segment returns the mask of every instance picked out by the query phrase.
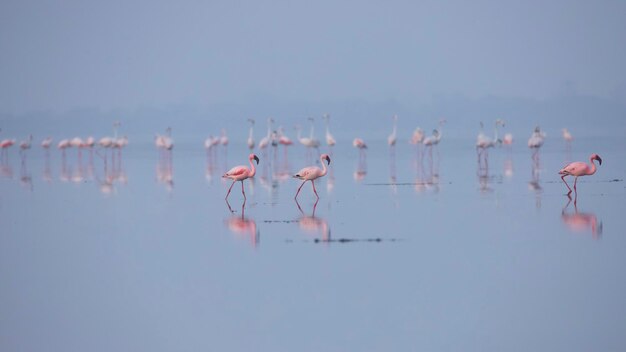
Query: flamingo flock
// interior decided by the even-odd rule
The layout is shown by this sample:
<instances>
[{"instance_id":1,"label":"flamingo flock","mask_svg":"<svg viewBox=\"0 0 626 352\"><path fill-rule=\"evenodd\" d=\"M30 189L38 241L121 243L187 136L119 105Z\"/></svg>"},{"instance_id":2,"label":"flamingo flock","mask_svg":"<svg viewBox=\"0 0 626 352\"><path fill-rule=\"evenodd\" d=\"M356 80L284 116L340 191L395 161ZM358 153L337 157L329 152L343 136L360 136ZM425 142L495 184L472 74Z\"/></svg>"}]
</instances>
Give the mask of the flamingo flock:
<instances>
[{"instance_id":1,"label":"flamingo flock","mask_svg":"<svg viewBox=\"0 0 626 352\"><path fill-rule=\"evenodd\" d=\"M254 135L255 119L249 118L248 134L245 144L250 151L249 160L250 166L236 166L223 174L222 178L232 180L225 199L227 200L236 181L241 181L242 195L246 199L243 181L254 177L257 172L254 162L258 165L261 159L253 152L256 148L262 152L262 159L271 162L269 148L272 147L274 159L276 161L278 147L283 146L285 162L282 167L274 169L273 179L285 180L290 176L287 160L287 149L295 144L285 132L283 126L274 127L275 119L270 116L267 120L267 133L257 142ZM83 137L77 136L61 139L56 143L50 135L41 140L40 144L47 158L54 145L62 153L63 171L66 167L67 150L76 150L76 159L80 170L84 152L88 151L91 165L94 152L102 158L106 169L109 158L114 166L121 162L122 152L129 144L128 136L118 136L120 122L114 122L112 136L105 136L97 139L92 136ZM309 125L308 133L305 135L301 124L296 125L296 141L305 148L308 162L314 150L319 158L319 164L306 167L291 176L302 181L293 198L297 199L304 184L310 180L314 195L320 199L314 181L328 174L332 152L338 141L331 132L331 121L329 113L321 116L325 128L324 139L328 153L320 153L321 144L315 135L315 117L306 118ZM475 145L481 177L484 181L488 176L488 162L489 150L504 146L510 150L514 143L513 135L509 132L500 137L500 130L506 126L504 120L496 119L493 123L493 137L484 132L485 124L481 122ZM157 178L173 186L172 158L174 143L172 136L172 129L168 127L163 134L157 133L154 138L154 144L159 153L159 165L157 169ZM568 191L567 195L577 191L577 181L579 177L594 175L597 170L596 162L602 166L602 160L598 154L591 154L590 163L578 162L570 163L560 170L559 174ZM433 150L442 142L444 119L440 119L430 135L426 135L421 127L415 127L408 140L417 150L419 156L426 152L432 162ZM537 125L528 139L527 146L531 151L533 163L533 183L538 185L539 153L548 135ZM13 137L0 139L1 156L3 164L7 164L9 149L17 144L23 165L33 145L33 136L29 135L18 143ZM222 149L224 157L230 141L225 129L220 129L218 135L209 135L204 142L208 160L214 156L218 147ZM354 137L351 145L359 151L359 163L354 178L361 181L366 173L366 152L368 145L362 137ZM391 133L385 138L393 157L398 138L398 115L391 115ZM562 128L562 136L569 151L573 138L568 129ZM509 158L505 163L505 175L509 178L512 174L512 165ZM396 183L395 168L395 160L391 159L390 166L392 183ZM574 184L572 189L564 178L568 176L574 177ZM433 177L437 177L437 173L433 173Z\"/></svg>"}]
</instances>

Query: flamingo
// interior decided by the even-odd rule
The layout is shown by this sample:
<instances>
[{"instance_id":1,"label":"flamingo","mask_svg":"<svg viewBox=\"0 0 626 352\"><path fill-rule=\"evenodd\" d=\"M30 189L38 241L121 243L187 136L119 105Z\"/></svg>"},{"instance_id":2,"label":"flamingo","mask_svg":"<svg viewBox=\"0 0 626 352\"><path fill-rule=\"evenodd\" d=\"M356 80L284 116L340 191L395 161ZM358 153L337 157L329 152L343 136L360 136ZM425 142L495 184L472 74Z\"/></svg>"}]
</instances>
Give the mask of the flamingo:
<instances>
[{"instance_id":1,"label":"flamingo","mask_svg":"<svg viewBox=\"0 0 626 352\"><path fill-rule=\"evenodd\" d=\"M5 139L1 141L0 142L0 147L2 150L3 154L8 154L8 148L9 148L15 144L15 139Z\"/></svg>"},{"instance_id":2,"label":"flamingo","mask_svg":"<svg viewBox=\"0 0 626 352\"><path fill-rule=\"evenodd\" d=\"M330 115L328 114L324 114L322 118L326 120L326 131L325 136L327 145L331 147L335 145L336 144L336 140L335 139L332 135L329 130L329 123Z\"/></svg>"},{"instance_id":3,"label":"flamingo","mask_svg":"<svg viewBox=\"0 0 626 352\"><path fill-rule=\"evenodd\" d=\"M536 158L538 154L539 148L543 145L545 137L545 133L541 131L539 126L536 126L533 133L532 134L528 141L528 147L532 150L534 150L532 156L534 158Z\"/></svg>"},{"instance_id":4,"label":"flamingo","mask_svg":"<svg viewBox=\"0 0 626 352\"><path fill-rule=\"evenodd\" d=\"M20 142L19 146L21 151L23 152L31 148L33 136L32 137L32 133L27 139Z\"/></svg>"},{"instance_id":5,"label":"flamingo","mask_svg":"<svg viewBox=\"0 0 626 352\"><path fill-rule=\"evenodd\" d=\"M221 135L219 139L219 143L223 146L227 146L229 144L229 140L227 136L225 128L221 130Z\"/></svg>"},{"instance_id":6,"label":"flamingo","mask_svg":"<svg viewBox=\"0 0 626 352\"><path fill-rule=\"evenodd\" d=\"M247 141L247 145L250 150L253 150L255 145L255 141L253 136L253 132L255 121L254 119L248 119L248 122L250 122L249 135Z\"/></svg>"},{"instance_id":7,"label":"flamingo","mask_svg":"<svg viewBox=\"0 0 626 352\"><path fill-rule=\"evenodd\" d=\"M567 128L563 128L562 130L562 134L563 138L568 144L572 142L573 138L572 134L569 132Z\"/></svg>"},{"instance_id":8,"label":"flamingo","mask_svg":"<svg viewBox=\"0 0 626 352\"><path fill-rule=\"evenodd\" d=\"M320 144L318 140L313 138L313 123L311 123L311 132L309 137L302 137L301 135L302 127L299 125L296 126L297 134L297 138L299 142L303 145L308 148L318 148ZM309 118L310 121L313 121L313 118Z\"/></svg>"},{"instance_id":9,"label":"flamingo","mask_svg":"<svg viewBox=\"0 0 626 352\"><path fill-rule=\"evenodd\" d=\"M425 137L423 130L419 127L417 127L413 132L413 133L410 140L409 139L409 143L415 145L419 145L423 143L424 135Z\"/></svg>"},{"instance_id":10,"label":"flamingo","mask_svg":"<svg viewBox=\"0 0 626 352\"><path fill-rule=\"evenodd\" d=\"M533 148L539 148L543 145L545 137L545 133L541 131L539 126L536 126L533 133L532 134L528 141L528 147L532 149Z\"/></svg>"},{"instance_id":11,"label":"flamingo","mask_svg":"<svg viewBox=\"0 0 626 352\"><path fill-rule=\"evenodd\" d=\"M503 137L502 143L507 146L511 146L513 143L513 135L510 133L506 133Z\"/></svg>"},{"instance_id":12,"label":"flamingo","mask_svg":"<svg viewBox=\"0 0 626 352\"><path fill-rule=\"evenodd\" d=\"M260 140L258 145L259 149L265 149L269 144L271 140L271 131L272 123L274 122L273 118L268 118L268 128L267 135Z\"/></svg>"},{"instance_id":13,"label":"flamingo","mask_svg":"<svg viewBox=\"0 0 626 352\"><path fill-rule=\"evenodd\" d=\"M393 128L392 132L388 137L387 141L389 146L395 146L397 139L397 119L398 119L397 115L394 115L393 118Z\"/></svg>"},{"instance_id":14,"label":"flamingo","mask_svg":"<svg viewBox=\"0 0 626 352\"><path fill-rule=\"evenodd\" d=\"M325 176L327 173L327 165L322 161L326 160L329 166L331 160L328 154L322 154L320 157L320 162L322 163L323 169L315 166L306 167L302 169L292 177L303 180L302 184L300 185L294 198L297 200L298 195L300 191L303 186L307 181L311 181L312 187L315 194L319 200L319 196L316 191L314 181L319 178Z\"/></svg>"},{"instance_id":15,"label":"flamingo","mask_svg":"<svg viewBox=\"0 0 626 352\"><path fill-rule=\"evenodd\" d=\"M430 147L437 144L439 141L441 137L441 133L436 129L434 129L431 136L424 138L423 143L425 146Z\"/></svg>"},{"instance_id":16,"label":"flamingo","mask_svg":"<svg viewBox=\"0 0 626 352\"><path fill-rule=\"evenodd\" d=\"M41 141L41 147L47 150L51 147L53 141L51 137L47 137Z\"/></svg>"},{"instance_id":17,"label":"flamingo","mask_svg":"<svg viewBox=\"0 0 626 352\"><path fill-rule=\"evenodd\" d=\"M363 139L357 137L357 138L354 139L352 144L353 144L354 147L361 150L367 149L367 146Z\"/></svg>"},{"instance_id":18,"label":"flamingo","mask_svg":"<svg viewBox=\"0 0 626 352\"><path fill-rule=\"evenodd\" d=\"M278 137L278 143L286 147L292 145L293 143L293 141L288 137L284 134L284 130L282 126L281 125L278 129L277 135Z\"/></svg>"},{"instance_id":19,"label":"flamingo","mask_svg":"<svg viewBox=\"0 0 626 352\"><path fill-rule=\"evenodd\" d=\"M65 150L71 146L70 143L71 142L67 139L63 139L57 144L57 148L61 150L62 150L63 156L65 156Z\"/></svg>"},{"instance_id":20,"label":"flamingo","mask_svg":"<svg viewBox=\"0 0 626 352\"><path fill-rule=\"evenodd\" d=\"M242 192L245 201L246 197L243 184L244 179L252 178L256 174L256 170L255 166L252 162L252 160L255 160L258 166L259 159L254 153L249 155L250 168L242 165L234 167L227 172L221 177L226 178L233 180L233 182L230 187L225 198L227 200L232 188L237 181L241 181Z\"/></svg>"},{"instance_id":21,"label":"flamingo","mask_svg":"<svg viewBox=\"0 0 626 352\"><path fill-rule=\"evenodd\" d=\"M578 192L577 191L576 186L578 177L583 176L589 176L595 174L596 170L596 166L594 160L598 161L600 166L602 164L602 160L599 155L593 153L590 157L591 166L590 166L583 162L574 162L569 164L559 171L559 175L560 174L563 181L569 190L568 195L572 194L572 190L569 186L565 180L565 176L575 176L574 187L574 191Z\"/></svg>"}]
</instances>

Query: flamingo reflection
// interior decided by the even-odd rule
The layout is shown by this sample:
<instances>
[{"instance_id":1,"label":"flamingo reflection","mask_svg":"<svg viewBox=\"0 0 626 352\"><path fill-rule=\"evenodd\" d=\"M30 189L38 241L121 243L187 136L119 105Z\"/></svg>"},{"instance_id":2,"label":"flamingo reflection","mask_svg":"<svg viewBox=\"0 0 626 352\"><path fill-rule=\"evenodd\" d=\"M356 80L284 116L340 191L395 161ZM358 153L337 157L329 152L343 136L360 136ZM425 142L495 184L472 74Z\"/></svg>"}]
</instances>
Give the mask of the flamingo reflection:
<instances>
[{"instance_id":1,"label":"flamingo reflection","mask_svg":"<svg viewBox=\"0 0 626 352\"><path fill-rule=\"evenodd\" d=\"M568 228L571 232L585 232L591 230L592 238L597 239L601 238L603 226L602 222L598 220L595 214L591 213L580 213L577 208L577 197L574 198L574 213L568 212L566 211L572 201L572 197L568 195L568 201L562 211L561 216L562 221Z\"/></svg>"},{"instance_id":2,"label":"flamingo reflection","mask_svg":"<svg viewBox=\"0 0 626 352\"><path fill-rule=\"evenodd\" d=\"M319 201L319 197L315 202L312 209L312 213L310 216L305 214L296 198L296 202L297 206L302 216L298 219L299 228L305 232L317 234L318 232L322 236L321 240L324 242L329 242L331 238L331 231L329 226L326 220L315 215L317 205Z\"/></svg>"},{"instance_id":3,"label":"flamingo reflection","mask_svg":"<svg viewBox=\"0 0 626 352\"><path fill-rule=\"evenodd\" d=\"M540 163L539 152L533 154L532 158L531 175L531 179L528 184L528 188L536 194L536 207L539 208L541 207L541 194L543 189L540 183L540 174L541 170L540 167Z\"/></svg>"},{"instance_id":4,"label":"flamingo reflection","mask_svg":"<svg viewBox=\"0 0 626 352\"><path fill-rule=\"evenodd\" d=\"M259 243L260 239L260 233L258 228L254 219L249 219L245 217L245 207L246 203L244 199L241 209L241 216L234 215L236 212L232 209L227 199L226 198L226 203L232 216L225 220L225 224L232 233L239 237L244 238L248 237L253 247L257 247Z\"/></svg>"}]
</instances>

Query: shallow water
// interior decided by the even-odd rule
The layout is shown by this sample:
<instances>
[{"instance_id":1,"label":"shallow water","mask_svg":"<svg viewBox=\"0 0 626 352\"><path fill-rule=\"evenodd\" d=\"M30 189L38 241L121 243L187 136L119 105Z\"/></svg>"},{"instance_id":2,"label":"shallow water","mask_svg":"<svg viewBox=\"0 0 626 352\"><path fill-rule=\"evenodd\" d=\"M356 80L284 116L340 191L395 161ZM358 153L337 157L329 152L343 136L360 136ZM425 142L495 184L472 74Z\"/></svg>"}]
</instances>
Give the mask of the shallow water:
<instances>
[{"instance_id":1,"label":"shallow water","mask_svg":"<svg viewBox=\"0 0 626 352\"><path fill-rule=\"evenodd\" d=\"M219 176L233 165L246 164L248 151L241 144L231 143L227 152L219 149L209 161L199 142L183 141L175 146L170 165L147 143L131 144L121 158L104 166L102 158L84 153L79 164L75 150L68 151L65 161L55 149L48 160L40 149L31 150L22 166L15 149L2 166L0 177L0 312L0 345L2 350L83 350L98 351L153 350L263 350L272 351L485 350L618 351L626 344L626 282L621 278L626 265L623 208L626 192L626 147L623 139L586 140L578 139L569 152L556 140L542 148L536 165L524 146L490 150L488 168L478 166L472 140L444 140L436 151L420 160L412 146L400 141L393 155L383 141L372 141L363 161L344 139L331 153L330 175L316 183L320 198L316 204L309 184L305 185L296 204L293 197L300 182L288 176L313 161L300 146L289 149L287 163L281 148L276 156L259 153L261 160L254 182L245 182L247 197L244 209L239 185L235 185L228 204L223 199L230 184ZM586 160L593 151L605 160L596 175L580 180L576 205L568 199L557 172L567 160Z\"/></svg>"}]
</instances>

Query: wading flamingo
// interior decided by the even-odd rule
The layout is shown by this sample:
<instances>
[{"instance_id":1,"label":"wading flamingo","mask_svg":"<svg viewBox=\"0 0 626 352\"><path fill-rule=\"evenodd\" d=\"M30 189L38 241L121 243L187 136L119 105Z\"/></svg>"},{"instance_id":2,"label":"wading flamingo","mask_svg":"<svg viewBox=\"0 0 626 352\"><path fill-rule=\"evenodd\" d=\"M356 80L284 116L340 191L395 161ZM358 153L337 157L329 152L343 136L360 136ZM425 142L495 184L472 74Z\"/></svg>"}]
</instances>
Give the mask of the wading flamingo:
<instances>
[{"instance_id":1,"label":"wading flamingo","mask_svg":"<svg viewBox=\"0 0 626 352\"><path fill-rule=\"evenodd\" d=\"M328 114L324 114L322 118L326 120L326 131L325 136L327 145L331 147L335 145L336 144L336 140L335 139L330 132L329 127L329 123L330 115Z\"/></svg>"},{"instance_id":2,"label":"wading flamingo","mask_svg":"<svg viewBox=\"0 0 626 352\"><path fill-rule=\"evenodd\" d=\"M417 127L413 132L413 133L410 140L409 141L410 144L417 145L421 145L425 136L423 130L419 127Z\"/></svg>"},{"instance_id":3,"label":"wading flamingo","mask_svg":"<svg viewBox=\"0 0 626 352\"><path fill-rule=\"evenodd\" d=\"M271 135L272 123L274 122L273 118L268 118L268 126L267 135L260 140L258 145L259 149L265 149L270 143L271 139Z\"/></svg>"},{"instance_id":4,"label":"wading flamingo","mask_svg":"<svg viewBox=\"0 0 626 352\"><path fill-rule=\"evenodd\" d=\"M319 200L319 196L316 191L314 181L318 178L325 176L327 173L327 165L322 161L326 160L329 166L331 160L328 154L322 154L320 157L320 161L322 164L323 168L321 169L315 166L306 167L302 169L292 177L300 179L304 181L303 182L298 189L294 199L298 200L297 199L299 193L304 184L308 181L311 181L312 187L315 194Z\"/></svg>"},{"instance_id":5,"label":"wading flamingo","mask_svg":"<svg viewBox=\"0 0 626 352\"><path fill-rule=\"evenodd\" d=\"M253 150L255 145L255 142L253 134L255 134L253 132L255 121L254 119L248 119L248 121L250 124L249 133L247 141L247 145L250 150Z\"/></svg>"},{"instance_id":6,"label":"wading flamingo","mask_svg":"<svg viewBox=\"0 0 626 352\"><path fill-rule=\"evenodd\" d=\"M53 141L51 137L47 137L41 141L41 147L47 150L51 147Z\"/></svg>"},{"instance_id":7,"label":"wading flamingo","mask_svg":"<svg viewBox=\"0 0 626 352\"><path fill-rule=\"evenodd\" d=\"M392 132L388 137L388 145L392 147L396 145L397 137L397 119L398 119L397 115L395 115L392 117L393 121L393 128Z\"/></svg>"},{"instance_id":8,"label":"wading flamingo","mask_svg":"<svg viewBox=\"0 0 626 352\"><path fill-rule=\"evenodd\" d=\"M231 169L221 177L226 178L233 180L233 182L230 187L225 198L227 200L232 188L237 181L241 181L242 193L245 201L246 197L243 182L244 180L255 176L256 170L255 166L251 160L255 160L258 165L260 159L254 154L249 155L250 168L242 165L240 166L236 166Z\"/></svg>"},{"instance_id":9,"label":"wading flamingo","mask_svg":"<svg viewBox=\"0 0 626 352\"><path fill-rule=\"evenodd\" d=\"M574 162L569 164L559 171L559 175L560 174L563 181L569 190L568 195L572 194L572 190L569 186L565 180L565 176L575 176L574 187L574 191L577 192L576 187L578 177L583 176L589 176L595 174L596 170L596 166L594 160L598 161L600 166L602 164L602 160L599 155L593 153L590 157L591 166L590 166L583 162Z\"/></svg>"},{"instance_id":10,"label":"wading flamingo","mask_svg":"<svg viewBox=\"0 0 626 352\"><path fill-rule=\"evenodd\" d=\"M534 150L532 157L536 158L538 154L539 148L543 145L545 137L545 133L541 131L539 126L536 126L533 133L532 134L528 141L528 147Z\"/></svg>"},{"instance_id":11,"label":"wading flamingo","mask_svg":"<svg viewBox=\"0 0 626 352\"><path fill-rule=\"evenodd\" d=\"M572 142L573 138L572 134L569 132L567 128L563 128L562 130L562 134L563 138L564 139L567 144L568 142L568 144Z\"/></svg>"},{"instance_id":12,"label":"wading flamingo","mask_svg":"<svg viewBox=\"0 0 626 352\"><path fill-rule=\"evenodd\" d=\"M20 150L23 152L31 148L33 136L32 137L32 133L28 138L20 142Z\"/></svg>"}]
</instances>

